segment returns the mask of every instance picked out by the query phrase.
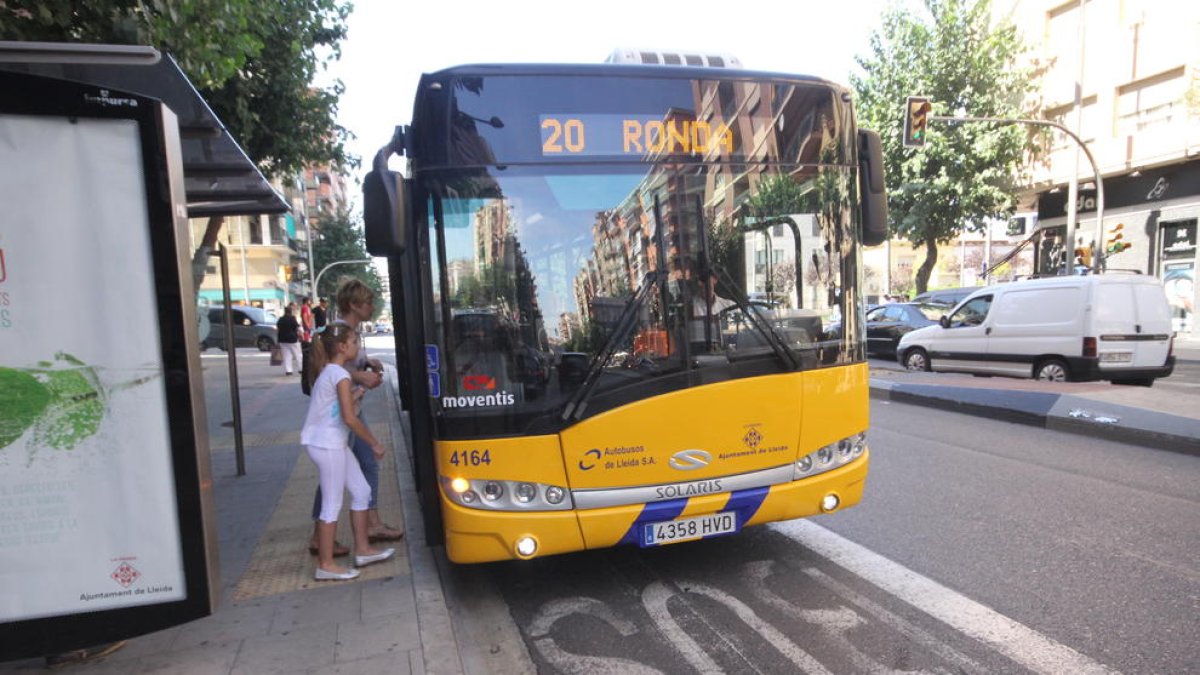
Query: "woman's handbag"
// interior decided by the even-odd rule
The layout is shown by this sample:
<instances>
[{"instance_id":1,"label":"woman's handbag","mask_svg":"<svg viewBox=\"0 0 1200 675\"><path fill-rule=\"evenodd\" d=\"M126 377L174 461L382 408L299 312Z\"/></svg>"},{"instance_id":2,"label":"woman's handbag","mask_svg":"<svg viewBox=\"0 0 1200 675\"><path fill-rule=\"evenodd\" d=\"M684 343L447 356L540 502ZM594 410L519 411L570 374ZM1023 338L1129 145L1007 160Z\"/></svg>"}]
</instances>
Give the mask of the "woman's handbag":
<instances>
[{"instance_id":1,"label":"woman's handbag","mask_svg":"<svg viewBox=\"0 0 1200 675\"><path fill-rule=\"evenodd\" d=\"M283 364L283 360L281 347L277 344L273 344L270 350L270 366L278 366Z\"/></svg>"}]
</instances>

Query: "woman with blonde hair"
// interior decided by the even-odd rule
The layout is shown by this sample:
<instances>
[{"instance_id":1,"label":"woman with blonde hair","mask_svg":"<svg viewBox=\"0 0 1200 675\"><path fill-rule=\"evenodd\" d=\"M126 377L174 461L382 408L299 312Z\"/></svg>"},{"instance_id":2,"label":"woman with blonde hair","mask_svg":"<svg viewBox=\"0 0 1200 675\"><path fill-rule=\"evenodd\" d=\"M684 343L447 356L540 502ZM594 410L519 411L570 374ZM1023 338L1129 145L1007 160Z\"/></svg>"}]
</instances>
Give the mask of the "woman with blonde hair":
<instances>
[{"instance_id":1,"label":"woman with blonde hair","mask_svg":"<svg viewBox=\"0 0 1200 675\"><path fill-rule=\"evenodd\" d=\"M379 463L369 443L355 433L351 440L351 449L371 490L370 504L367 513L367 530L370 541L394 541L403 537L404 532L385 523L378 512ZM335 326L345 326L357 332L360 323L374 317L375 292L361 280L354 277L346 277L340 281L336 294L336 304L340 316L337 320L329 323L326 332ZM382 382L382 363L377 359L368 359L365 349L360 349L355 358L347 363L346 368L353 382L367 390L376 389ZM313 518L316 523L309 549L315 554L319 552L319 533L322 492L319 485L314 499ZM322 340L314 340L314 362L325 357L316 354L323 349ZM344 555L349 552L347 547L335 544L334 555ZM365 424L360 408L359 419Z\"/></svg>"}]
</instances>

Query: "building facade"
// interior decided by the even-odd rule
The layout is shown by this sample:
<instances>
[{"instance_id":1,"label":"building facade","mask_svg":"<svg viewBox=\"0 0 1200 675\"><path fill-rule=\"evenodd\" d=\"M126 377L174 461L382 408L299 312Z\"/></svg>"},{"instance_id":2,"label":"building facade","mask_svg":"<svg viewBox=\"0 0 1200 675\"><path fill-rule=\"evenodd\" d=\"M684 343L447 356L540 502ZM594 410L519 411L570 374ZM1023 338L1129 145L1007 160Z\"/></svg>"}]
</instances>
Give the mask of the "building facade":
<instances>
[{"instance_id":1,"label":"building facade","mask_svg":"<svg viewBox=\"0 0 1200 675\"><path fill-rule=\"evenodd\" d=\"M226 248L231 304L257 306L279 317L283 307L301 297L305 287L296 280L296 271L306 257L301 241L297 236L297 220L291 213L283 216L226 216L218 241ZM198 292L202 303L223 304L222 278L219 258L209 257L204 278ZM190 220L193 250L198 247L207 225L207 219Z\"/></svg>"},{"instance_id":2,"label":"building facade","mask_svg":"<svg viewBox=\"0 0 1200 675\"><path fill-rule=\"evenodd\" d=\"M1038 245L1039 267L1060 265L1072 247L1085 263L1102 251L1108 269L1127 269L1162 278L1174 313L1174 327L1178 333L1197 335L1195 275L1197 264L1197 226L1200 210L1200 4L1157 0L1100 0L1059 2L1035 1L1015 3L1010 15L1031 47L1029 54L1045 70L1037 96L1043 118L1059 122L1078 133L1095 158L1096 172L1071 139L1058 132L1052 138L1048 154L1028 167L1029 181L1023 201L1037 209L1037 228L1044 235ZM1066 246L1070 184L1075 175L1079 188L1076 200L1077 223L1073 247ZM1102 176L1103 204L1096 189L1095 172Z\"/></svg>"},{"instance_id":3,"label":"building facade","mask_svg":"<svg viewBox=\"0 0 1200 675\"><path fill-rule=\"evenodd\" d=\"M225 246L228 254L230 299L233 304L260 307L277 317L281 315L285 306L313 296L311 281L318 270L310 269L311 239L319 235L321 223L349 206L345 178L328 167L309 167L292 183L276 181L274 186L292 206L292 212L279 216L230 216L225 218L218 241ZM223 302L222 278L218 258L212 257L208 262L204 279L199 290L200 301L218 305ZM193 249L198 247L207 226L207 219L195 219L190 222Z\"/></svg>"}]
</instances>

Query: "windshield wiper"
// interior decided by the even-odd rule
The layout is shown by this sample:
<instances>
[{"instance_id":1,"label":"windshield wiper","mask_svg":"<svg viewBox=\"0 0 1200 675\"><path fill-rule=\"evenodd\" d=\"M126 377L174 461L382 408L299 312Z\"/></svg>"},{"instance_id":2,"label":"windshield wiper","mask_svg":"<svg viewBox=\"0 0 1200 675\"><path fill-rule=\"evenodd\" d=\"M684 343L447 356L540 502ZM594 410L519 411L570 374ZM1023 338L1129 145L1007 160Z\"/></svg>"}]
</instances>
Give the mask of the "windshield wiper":
<instances>
[{"instance_id":1,"label":"windshield wiper","mask_svg":"<svg viewBox=\"0 0 1200 675\"><path fill-rule=\"evenodd\" d=\"M771 324L764 319L750 304L748 297L738 289L727 272L721 267L713 266L712 270L718 277L718 286L723 288L746 318L748 323L764 337L768 344L785 365L791 370L799 370L800 364L795 354Z\"/></svg>"},{"instance_id":2,"label":"windshield wiper","mask_svg":"<svg viewBox=\"0 0 1200 675\"><path fill-rule=\"evenodd\" d=\"M708 279L710 273L715 273L719 286L723 286L726 294L742 312L754 329L761 333L768 344L789 370L799 370L800 364L794 352L787 346L786 342L765 319L752 308L748 298L733 282L729 274L721 267L712 263L708 247L708 240L706 234L708 227L699 195L696 195L696 204L698 239L701 245L701 279ZM800 282L800 243L798 227L790 215L775 220L789 225L793 232L796 250L797 270L797 289L803 288ZM710 338L708 334L711 317L711 305L706 303L707 315L705 319L706 341ZM776 223L771 222L761 226L765 229ZM798 289L797 297L802 298L802 293Z\"/></svg>"},{"instance_id":3,"label":"windshield wiper","mask_svg":"<svg viewBox=\"0 0 1200 675\"><path fill-rule=\"evenodd\" d=\"M587 398L599 379L600 374L618 346L628 338L637 324L637 316L650 293L650 289L666 274L662 271L656 270L647 273L631 301L627 304L617 323L616 327L597 354L590 362L588 371L578 390L565 405L560 418L564 421L580 418L585 410Z\"/></svg>"}]
</instances>

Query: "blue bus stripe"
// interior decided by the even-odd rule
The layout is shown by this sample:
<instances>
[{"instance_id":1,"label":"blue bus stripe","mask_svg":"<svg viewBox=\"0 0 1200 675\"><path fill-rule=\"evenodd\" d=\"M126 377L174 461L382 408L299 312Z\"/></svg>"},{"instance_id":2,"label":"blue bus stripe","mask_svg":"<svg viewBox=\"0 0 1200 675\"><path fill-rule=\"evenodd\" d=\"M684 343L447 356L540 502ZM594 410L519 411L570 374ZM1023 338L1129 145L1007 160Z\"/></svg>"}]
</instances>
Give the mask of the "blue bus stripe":
<instances>
[{"instance_id":1,"label":"blue bus stripe","mask_svg":"<svg viewBox=\"0 0 1200 675\"><path fill-rule=\"evenodd\" d=\"M770 491L770 486L763 486L734 492L724 510L733 511L737 514L737 525L739 530L754 516L762 505Z\"/></svg>"}]
</instances>

